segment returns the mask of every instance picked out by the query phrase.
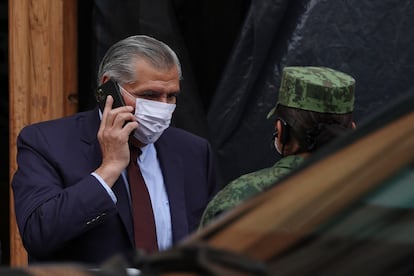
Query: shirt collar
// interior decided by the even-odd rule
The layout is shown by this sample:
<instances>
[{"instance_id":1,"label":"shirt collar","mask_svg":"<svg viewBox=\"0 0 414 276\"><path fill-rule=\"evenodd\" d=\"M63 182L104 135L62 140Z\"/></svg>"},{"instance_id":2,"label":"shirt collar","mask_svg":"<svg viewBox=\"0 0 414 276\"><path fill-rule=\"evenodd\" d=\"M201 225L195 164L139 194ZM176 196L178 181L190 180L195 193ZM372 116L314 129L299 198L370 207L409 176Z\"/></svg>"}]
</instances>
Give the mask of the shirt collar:
<instances>
[{"instance_id":1,"label":"shirt collar","mask_svg":"<svg viewBox=\"0 0 414 276\"><path fill-rule=\"evenodd\" d=\"M142 153L141 154L138 158L140 162L144 162L145 161L147 156L148 156L149 151L154 148L154 144L152 143L150 144L148 144L141 148Z\"/></svg>"}]
</instances>

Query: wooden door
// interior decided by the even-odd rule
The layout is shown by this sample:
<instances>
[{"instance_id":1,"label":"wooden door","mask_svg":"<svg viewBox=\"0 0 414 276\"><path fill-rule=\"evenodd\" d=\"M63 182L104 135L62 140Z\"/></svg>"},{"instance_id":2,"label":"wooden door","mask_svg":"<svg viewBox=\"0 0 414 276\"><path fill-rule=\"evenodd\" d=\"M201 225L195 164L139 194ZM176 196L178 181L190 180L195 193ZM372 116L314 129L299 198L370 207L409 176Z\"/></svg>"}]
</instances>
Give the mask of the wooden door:
<instances>
[{"instance_id":1,"label":"wooden door","mask_svg":"<svg viewBox=\"0 0 414 276\"><path fill-rule=\"evenodd\" d=\"M22 127L32 123L60 117L74 113L77 109L76 95L77 91L77 0L14 0L8 2L9 16L9 74L10 146L10 176L12 177L17 168L16 159L16 138ZM27 254L22 245L15 219L13 196L10 188L10 254L11 266L27 265Z\"/></svg>"}]
</instances>

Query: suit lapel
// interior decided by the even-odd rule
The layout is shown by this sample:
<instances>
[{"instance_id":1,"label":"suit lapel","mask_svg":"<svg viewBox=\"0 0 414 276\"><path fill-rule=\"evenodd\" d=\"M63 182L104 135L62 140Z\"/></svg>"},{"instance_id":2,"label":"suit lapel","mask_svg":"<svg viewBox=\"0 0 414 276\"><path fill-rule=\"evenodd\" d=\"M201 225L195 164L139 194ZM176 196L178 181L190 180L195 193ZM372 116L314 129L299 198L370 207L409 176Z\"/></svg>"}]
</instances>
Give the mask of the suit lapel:
<instances>
[{"instance_id":1,"label":"suit lapel","mask_svg":"<svg viewBox=\"0 0 414 276\"><path fill-rule=\"evenodd\" d=\"M174 137L169 137L172 135L168 135L168 131L166 131L155 144L160 165L162 171L169 200L172 225L173 242L176 242L185 237L188 233L188 222L186 214L186 204L184 188L184 170L181 156L176 152L173 151L175 145L170 142L174 141Z\"/></svg>"},{"instance_id":2,"label":"suit lapel","mask_svg":"<svg viewBox=\"0 0 414 276\"><path fill-rule=\"evenodd\" d=\"M81 133L81 140L86 146L82 148L86 159L93 162L93 167L97 167L101 162L102 158L99 144L97 138L97 133L99 128L100 120L98 110L97 108L93 110L85 113L84 112L84 116L78 118L78 122Z\"/></svg>"}]
</instances>

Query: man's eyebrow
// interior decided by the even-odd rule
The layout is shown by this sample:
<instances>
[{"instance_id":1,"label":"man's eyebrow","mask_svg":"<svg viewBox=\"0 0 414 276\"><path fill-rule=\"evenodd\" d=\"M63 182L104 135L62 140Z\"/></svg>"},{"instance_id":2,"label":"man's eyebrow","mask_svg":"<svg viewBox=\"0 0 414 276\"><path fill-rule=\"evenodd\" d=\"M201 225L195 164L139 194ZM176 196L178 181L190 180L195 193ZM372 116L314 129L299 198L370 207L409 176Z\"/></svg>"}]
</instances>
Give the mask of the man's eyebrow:
<instances>
[{"instance_id":1,"label":"man's eyebrow","mask_svg":"<svg viewBox=\"0 0 414 276\"><path fill-rule=\"evenodd\" d=\"M172 94L176 94L180 93L180 90L176 91L166 92L162 92L155 90L145 90L143 91L135 93L138 94L143 94L147 93L152 94L168 94L168 95Z\"/></svg>"},{"instance_id":2,"label":"man's eyebrow","mask_svg":"<svg viewBox=\"0 0 414 276\"><path fill-rule=\"evenodd\" d=\"M135 94L134 92L134 95L138 97L163 97L163 96L168 98L177 97L179 96L181 90L169 92L162 92L154 90L145 90Z\"/></svg>"}]
</instances>

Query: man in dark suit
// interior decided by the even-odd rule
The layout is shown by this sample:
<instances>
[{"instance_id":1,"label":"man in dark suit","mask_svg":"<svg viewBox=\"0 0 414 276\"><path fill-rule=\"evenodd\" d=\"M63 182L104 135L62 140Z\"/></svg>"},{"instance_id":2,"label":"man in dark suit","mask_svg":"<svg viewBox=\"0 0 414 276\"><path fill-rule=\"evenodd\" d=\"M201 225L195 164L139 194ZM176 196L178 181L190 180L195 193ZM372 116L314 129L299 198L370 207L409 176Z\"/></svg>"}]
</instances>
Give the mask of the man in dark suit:
<instances>
[{"instance_id":1,"label":"man in dark suit","mask_svg":"<svg viewBox=\"0 0 414 276\"><path fill-rule=\"evenodd\" d=\"M102 108L80 113L65 118L34 124L24 128L18 136L18 168L12 180L16 217L23 243L31 260L45 262L65 261L98 264L117 254L128 256L134 252L136 240L132 203L130 181L136 177L126 173L130 160L130 149L131 143L141 149L142 154L134 160L141 170L150 198L155 229L157 250L166 250L197 228L202 213L207 203L219 188L213 163L213 156L209 143L204 139L169 125L180 87L181 67L176 54L164 43L147 36L132 36L118 42L109 49L101 62L98 74L98 85L112 81L125 105L118 107L113 106L114 96L103 97Z\"/></svg>"}]
</instances>

